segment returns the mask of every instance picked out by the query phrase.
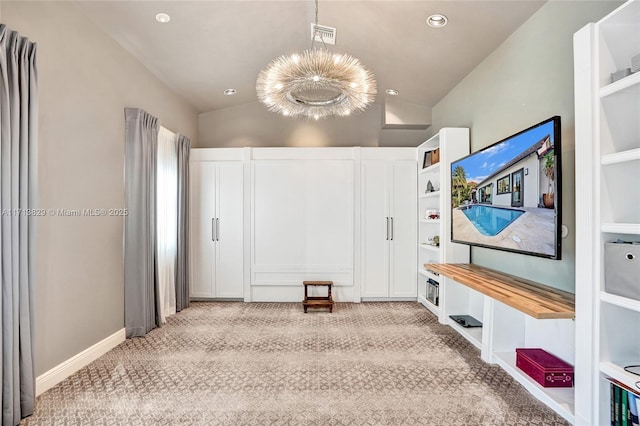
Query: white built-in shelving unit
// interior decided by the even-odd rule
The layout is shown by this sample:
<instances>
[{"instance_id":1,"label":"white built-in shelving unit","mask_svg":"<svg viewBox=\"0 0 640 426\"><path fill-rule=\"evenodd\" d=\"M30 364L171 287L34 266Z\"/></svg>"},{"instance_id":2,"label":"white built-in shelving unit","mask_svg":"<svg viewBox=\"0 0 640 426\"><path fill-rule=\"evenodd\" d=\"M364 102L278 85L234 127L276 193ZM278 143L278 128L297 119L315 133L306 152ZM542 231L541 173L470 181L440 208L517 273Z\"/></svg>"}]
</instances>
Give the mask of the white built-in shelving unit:
<instances>
[{"instance_id":1,"label":"white built-in shelving unit","mask_svg":"<svg viewBox=\"0 0 640 426\"><path fill-rule=\"evenodd\" d=\"M631 58L640 54L640 0L627 2L595 24L588 25L574 35L576 128L576 383L580 385L576 395L576 424L600 425L610 423L610 387L606 377L611 377L634 389L638 389L640 377L624 371L624 365L640 364L640 301L608 293L604 284L605 270L604 257L605 243L620 239L626 241L640 241L640 191L637 186L640 181L640 71L613 82L610 74L631 66Z\"/></svg>"},{"instance_id":2,"label":"white built-in shelving unit","mask_svg":"<svg viewBox=\"0 0 640 426\"><path fill-rule=\"evenodd\" d=\"M418 214L418 301L437 316L441 323L448 323L448 318L444 316L446 311L443 307L447 296L447 279L425 269L423 264L453 262L468 263L470 250L468 246L450 243L451 229L451 195L451 180L450 163L469 154L469 130L465 128L443 128L439 132L419 146L417 150L418 176L417 194ZM439 301L438 306L427 299L427 282L429 278L439 283ZM425 153L434 151L439 149L439 161L425 167L424 159ZM427 210L439 213L439 219L428 219ZM434 245L432 238L438 235L440 242L438 246ZM429 181L433 187L433 191L428 192L427 188ZM455 312L460 314L465 312Z\"/></svg>"}]
</instances>

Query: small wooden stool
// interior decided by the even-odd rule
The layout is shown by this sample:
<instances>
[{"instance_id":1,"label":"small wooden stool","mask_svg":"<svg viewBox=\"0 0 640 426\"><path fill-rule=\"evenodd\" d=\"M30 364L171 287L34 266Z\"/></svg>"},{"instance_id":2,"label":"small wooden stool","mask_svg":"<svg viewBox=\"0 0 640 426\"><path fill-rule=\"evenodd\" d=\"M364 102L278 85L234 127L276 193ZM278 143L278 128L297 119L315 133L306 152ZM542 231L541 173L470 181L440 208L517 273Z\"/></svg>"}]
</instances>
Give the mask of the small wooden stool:
<instances>
[{"instance_id":1,"label":"small wooden stool","mask_svg":"<svg viewBox=\"0 0 640 426\"><path fill-rule=\"evenodd\" d=\"M331 314L333 306L332 291L332 281L303 281L304 289L304 297L303 304L304 312L307 313L308 307L328 307ZM327 287L328 291L328 295L325 297L312 297L308 296L308 286L322 286Z\"/></svg>"}]
</instances>

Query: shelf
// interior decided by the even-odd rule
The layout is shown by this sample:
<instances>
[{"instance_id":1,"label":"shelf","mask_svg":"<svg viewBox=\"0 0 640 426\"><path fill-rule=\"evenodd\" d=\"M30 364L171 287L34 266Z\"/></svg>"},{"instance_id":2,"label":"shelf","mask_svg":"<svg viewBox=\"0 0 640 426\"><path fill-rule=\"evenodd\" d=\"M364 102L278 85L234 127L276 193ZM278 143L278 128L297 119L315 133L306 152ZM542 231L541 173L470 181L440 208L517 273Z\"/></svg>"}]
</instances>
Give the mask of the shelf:
<instances>
[{"instance_id":1,"label":"shelf","mask_svg":"<svg viewBox=\"0 0 640 426\"><path fill-rule=\"evenodd\" d=\"M610 362L600 362L600 371L606 375L624 384L630 388L635 390L640 393L640 376L635 375L624 370L624 368L620 365L635 365L640 364L640 360L629 360L631 361L618 364Z\"/></svg>"},{"instance_id":2,"label":"shelf","mask_svg":"<svg viewBox=\"0 0 640 426\"><path fill-rule=\"evenodd\" d=\"M479 349L482 350L482 327L473 327L467 328L460 325L455 321L450 318L446 318L447 324L453 328L467 340Z\"/></svg>"},{"instance_id":3,"label":"shelf","mask_svg":"<svg viewBox=\"0 0 640 426\"><path fill-rule=\"evenodd\" d=\"M439 197L440 195L440 191L438 190L439 191L435 191L423 194L418 197L421 199L426 198Z\"/></svg>"},{"instance_id":4,"label":"shelf","mask_svg":"<svg viewBox=\"0 0 640 426\"><path fill-rule=\"evenodd\" d=\"M492 354L497 364L513 377L533 395L568 421L574 424L574 410L575 400L573 388L545 388L540 385L516 366L516 352L501 352Z\"/></svg>"},{"instance_id":5,"label":"shelf","mask_svg":"<svg viewBox=\"0 0 640 426\"><path fill-rule=\"evenodd\" d=\"M438 246L434 246L430 244L420 243L419 246L420 248L428 250L433 251L439 252L440 248Z\"/></svg>"},{"instance_id":6,"label":"shelf","mask_svg":"<svg viewBox=\"0 0 640 426\"><path fill-rule=\"evenodd\" d=\"M640 302L632 299L621 296L615 295L602 291L600 293L600 300L603 302L620 307L638 312L640 312Z\"/></svg>"},{"instance_id":7,"label":"shelf","mask_svg":"<svg viewBox=\"0 0 640 426\"><path fill-rule=\"evenodd\" d=\"M420 219L420 223L438 224L440 223L440 219Z\"/></svg>"},{"instance_id":8,"label":"shelf","mask_svg":"<svg viewBox=\"0 0 640 426\"><path fill-rule=\"evenodd\" d=\"M634 89L640 91L640 72L636 72L617 81L601 88L600 91L600 97L603 98L614 94L619 93L628 89L632 90Z\"/></svg>"},{"instance_id":9,"label":"shelf","mask_svg":"<svg viewBox=\"0 0 640 426\"><path fill-rule=\"evenodd\" d=\"M419 303L420 303L426 308L434 314L434 315L439 316L440 311L439 307L433 304L423 296L419 295L417 299Z\"/></svg>"},{"instance_id":10,"label":"shelf","mask_svg":"<svg viewBox=\"0 0 640 426\"><path fill-rule=\"evenodd\" d=\"M640 148L636 148L638 149L634 149L616 153L601 156L601 164L606 165L617 164L632 161L640 160Z\"/></svg>"},{"instance_id":11,"label":"shelf","mask_svg":"<svg viewBox=\"0 0 640 426\"><path fill-rule=\"evenodd\" d=\"M421 268L419 270L418 268L418 273L428 278L430 278L434 280L439 281L439 276L434 274L431 272Z\"/></svg>"},{"instance_id":12,"label":"shelf","mask_svg":"<svg viewBox=\"0 0 640 426\"><path fill-rule=\"evenodd\" d=\"M601 232L611 233L630 234L640 235L640 223L601 223Z\"/></svg>"},{"instance_id":13,"label":"shelf","mask_svg":"<svg viewBox=\"0 0 640 426\"><path fill-rule=\"evenodd\" d=\"M431 264L424 265L426 269L430 269L441 274L513 308L538 319L575 319L575 295L561 290L556 289L525 279L473 264Z\"/></svg>"},{"instance_id":14,"label":"shelf","mask_svg":"<svg viewBox=\"0 0 640 426\"><path fill-rule=\"evenodd\" d=\"M418 174L422 174L439 171L440 166L440 162L439 162L435 164L434 164L420 170L419 170Z\"/></svg>"}]
</instances>

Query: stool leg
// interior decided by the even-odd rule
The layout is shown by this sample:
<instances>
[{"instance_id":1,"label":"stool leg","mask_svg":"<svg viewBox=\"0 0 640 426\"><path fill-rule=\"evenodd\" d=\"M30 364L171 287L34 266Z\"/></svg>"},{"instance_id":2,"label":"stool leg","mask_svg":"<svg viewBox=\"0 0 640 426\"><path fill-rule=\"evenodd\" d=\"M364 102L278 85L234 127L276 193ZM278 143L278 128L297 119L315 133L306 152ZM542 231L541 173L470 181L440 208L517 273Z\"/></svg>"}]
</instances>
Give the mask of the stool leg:
<instances>
[{"instance_id":1,"label":"stool leg","mask_svg":"<svg viewBox=\"0 0 640 426\"><path fill-rule=\"evenodd\" d=\"M306 303L308 299L308 285L303 283L304 287L304 296L303 305L304 313L307 313L307 307Z\"/></svg>"}]
</instances>

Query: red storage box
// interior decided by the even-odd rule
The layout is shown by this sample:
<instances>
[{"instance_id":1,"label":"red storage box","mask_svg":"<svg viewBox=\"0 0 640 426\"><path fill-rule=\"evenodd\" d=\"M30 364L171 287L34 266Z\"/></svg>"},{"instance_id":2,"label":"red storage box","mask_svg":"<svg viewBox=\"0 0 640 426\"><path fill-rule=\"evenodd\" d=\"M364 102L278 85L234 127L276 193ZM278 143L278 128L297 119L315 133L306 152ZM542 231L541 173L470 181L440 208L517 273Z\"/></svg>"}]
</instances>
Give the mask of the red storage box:
<instances>
[{"instance_id":1,"label":"red storage box","mask_svg":"<svg viewBox=\"0 0 640 426\"><path fill-rule=\"evenodd\" d=\"M540 348L516 348L516 366L544 387L573 387L574 377L574 369L571 365Z\"/></svg>"}]
</instances>

